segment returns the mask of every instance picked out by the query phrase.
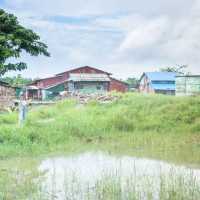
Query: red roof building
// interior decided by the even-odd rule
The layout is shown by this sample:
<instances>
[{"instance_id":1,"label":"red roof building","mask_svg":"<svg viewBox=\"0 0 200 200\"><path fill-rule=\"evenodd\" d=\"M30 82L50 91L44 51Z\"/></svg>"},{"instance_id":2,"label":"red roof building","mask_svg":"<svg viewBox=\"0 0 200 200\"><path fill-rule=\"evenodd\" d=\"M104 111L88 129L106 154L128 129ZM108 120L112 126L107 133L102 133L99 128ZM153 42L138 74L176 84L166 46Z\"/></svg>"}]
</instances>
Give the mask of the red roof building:
<instances>
[{"instance_id":1,"label":"red roof building","mask_svg":"<svg viewBox=\"0 0 200 200\"><path fill-rule=\"evenodd\" d=\"M43 95L45 90L49 90L53 87L57 94L57 92L62 92L61 90L70 92L87 93L99 93L111 91L121 92L125 92L128 91L128 85L125 83L119 80L115 79L111 77L112 74L96 68L88 66L84 66L84 67L75 68L58 74L52 77L41 79L36 80L31 84L27 86L30 88L27 95L27 98L32 98L34 92L34 97L42 98ZM60 88L56 90L55 89L55 88ZM63 85L62 87L60 86ZM32 87L32 92L31 90Z\"/></svg>"}]
</instances>

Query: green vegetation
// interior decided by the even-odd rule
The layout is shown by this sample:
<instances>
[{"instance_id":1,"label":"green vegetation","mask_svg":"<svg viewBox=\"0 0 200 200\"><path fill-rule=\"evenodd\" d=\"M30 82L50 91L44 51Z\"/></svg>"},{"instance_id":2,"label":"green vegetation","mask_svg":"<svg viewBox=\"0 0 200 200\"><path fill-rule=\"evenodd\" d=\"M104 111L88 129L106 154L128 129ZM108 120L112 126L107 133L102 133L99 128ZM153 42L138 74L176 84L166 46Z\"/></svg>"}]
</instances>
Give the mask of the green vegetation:
<instances>
[{"instance_id":1,"label":"green vegetation","mask_svg":"<svg viewBox=\"0 0 200 200\"><path fill-rule=\"evenodd\" d=\"M188 68L188 65L176 65L178 66L165 67L160 69L161 72L172 72L183 75L185 74L189 74L190 73L185 70Z\"/></svg>"},{"instance_id":2,"label":"green vegetation","mask_svg":"<svg viewBox=\"0 0 200 200\"><path fill-rule=\"evenodd\" d=\"M19 164L16 159L12 164L12 168L8 170L7 170L6 166L0 166L0 199L3 200L21 200L30 199L39 200L40 195L39 194L42 181L42 174L38 172L37 168L30 166L29 169L24 170L24 166L19 166ZM24 160L24 163L28 162L27 161Z\"/></svg>"},{"instance_id":3,"label":"green vegetation","mask_svg":"<svg viewBox=\"0 0 200 200\"><path fill-rule=\"evenodd\" d=\"M139 84L139 80L137 78L133 77L129 77L129 79L128 77L126 81L125 81L129 86L131 88L137 88L138 84Z\"/></svg>"},{"instance_id":4,"label":"green vegetation","mask_svg":"<svg viewBox=\"0 0 200 200\"><path fill-rule=\"evenodd\" d=\"M9 85L13 86L14 87L21 87L32 82L33 80L30 78L23 78L19 73L17 76L9 77L4 77L0 79L2 81L9 83Z\"/></svg>"},{"instance_id":5,"label":"green vegetation","mask_svg":"<svg viewBox=\"0 0 200 200\"><path fill-rule=\"evenodd\" d=\"M17 63L9 63L10 59L13 58L20 58L21 55L23 51L31 55L32 56L37 56L42 54L46 56L50 55L47 50L47 45L41 42L40 40L40 36L31 30L26 28L21 25L20 24L17 18L12 14L7 13L7 12L2 9L0 9L0 76L5 74L6 72L11 71L15 71L19 70L20 71L26 69L27 66L26 63L21 62Z\"/></svg>"},{"instance_id":6,"label":"green vegetation","mask_svg":"<svg viewBox=\"0 0 200 200\"><path fill-rule=\"evenodd\" d=\"M107 199L112 200L140 200L144 199L151 200L157 199L162 200L195 200L199 198L200 194L200 186L197 181L192 175L186 176L177 176L174 172L171 175L171 181L169 176L162 174L157 181L157 183L149 176L144 176L137 180L135 176L131 176L128 178L124 178L117 174L103 177L102 179L96 182L94 187L87 187L89 188L86 194L82 194L86 199L107 200ZM76 180L73 184L71 183L66 184L65 188L66 198L71 194L71 199L77 199L77 191L79 191L78 193L81 197L80 184Z\"/></svg>"},{"instance_id":7,"label":"green vegetation","mask_svg":"<svg viewBox=\"0 0 200 200\"><path fill-rule=\"evenodd\" d=\"M29 156L40 156L48 154L82 152L86 150L105 150L115 154L130 155L165 160L179 164L185 164L197 168L200 166L200 97L171 97L159 95L149 96L151 95L126 94L118 96L121 97L115 102L108 104L101 104L97 102L91 102L87 105L80 105L76 102L71 100L63 101L51 106L44 106L31 108L29 112L28 117L23 127L19 127L17 113L4 114L0 115L0 154L1 158L0 169L0 198L8 200L15 199L25 200L31 197L31 199L54 199L54 187L50 193L45 193L42 187L43 174L37 170L39 160L35 161L27 162ZM200 194L200 189L199 180L194 177L192 173L181 177L173 173L167 176L161 174L158 187L156 191L148 177L141 177L140 181L135 181L135 177L130 176L123 182L127 184L125 188L121 182L123 177L117 176L103 177L95 183L95 187L88 187L88 191L85 199L143 199L144 195L147 199L151 199L157 195L161 200L168 199L172 200L187 199L197 199ZM80 184L77 176L77 181L69 182L66 181L66 199L70 199L68 194L75 195L80 189ZM141 186L142 192L136 189ZM22 160L17 158L23 156Z\"/></svg>"},{"instance_id":8,"label":"green vegetation","mask_svg":"<svg viewBox=\"0 0 200 200\"><path fill-rule=\"evenodd\" d=\"M15 171L0 171L0 199L11 200L25 200L27 199L40 200L59 199L59 195L64 199L74 200L77 199L114 200L144 200L142 199L152 200L156 199L163 200L197 200L200 195L200 183L198 178L192 173L188 173L181 175L176 172L172 169L168 175L164 173L157 177L147 176L149 175L143 176L131 175L128 177L124 177L117 171L107 175L103 175L93 183L89 182L83 183L78 176L71 174L71 176L64 176L61 188L57 185L56 178L54 174L47 179L51 182L46 182L44 178L45 174L38 171L32 167L28 170L24 170L24 167Z\"/></svg>"},{"instance_id":9,"label":"green vegetation","mask_svg":"<svg viewBox=\"0 0 200 200\"><path fill-rule=\"evenodd\" d=\"M168 97L160 95L152 96L146 96L134 94L127 94L122 96L119 100L110 104L101 104L96 102L92 102L85 106L78 105L75 101L66 101L60 102L53 106L35 108L30 111L28 118L23 127L18 127L17 117L16 113L0 115L0 156L2 157L33 154L38 155L49 152L64 151L68 152L77 151L85 149L100 149L118 153L124 153L137 156L146 156L154 158L163 159L179 163L186 163L196 165L200 165L200 101L199 97Z\"/></svg>"}]
</instances>

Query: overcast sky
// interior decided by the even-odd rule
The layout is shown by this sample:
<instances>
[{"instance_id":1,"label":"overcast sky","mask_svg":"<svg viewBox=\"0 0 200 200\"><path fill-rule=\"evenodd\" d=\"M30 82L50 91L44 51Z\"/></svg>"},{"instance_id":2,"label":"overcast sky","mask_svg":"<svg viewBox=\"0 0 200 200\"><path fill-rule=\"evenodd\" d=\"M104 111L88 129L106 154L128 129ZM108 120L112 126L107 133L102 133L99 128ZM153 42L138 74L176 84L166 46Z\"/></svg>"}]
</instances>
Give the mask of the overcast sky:
<instances>
[{"instance_id":1,"label":"overcast sky","mask_svg":"<svg viewBox=\"0 0 200 200\"><path fill-rule=\"evenodd\" d=\"M28 69L21 74L28 77L44 77L61 72L74 67L78 67L87 65L96 67L107 71L113 73L115 77L124 79L128 77L139 76L145 71L155 71L162 67L168 66L183 65L187 64L191 73L196 74L200 74L200 0L107 0L0 0L0 7L7 11L15 14L23 25L34 30L40 34L42 40L48 45L52 57L48 58L42 56L38 57L23 56L22 60L28 63Z\"/></svg>"}]
</instances>

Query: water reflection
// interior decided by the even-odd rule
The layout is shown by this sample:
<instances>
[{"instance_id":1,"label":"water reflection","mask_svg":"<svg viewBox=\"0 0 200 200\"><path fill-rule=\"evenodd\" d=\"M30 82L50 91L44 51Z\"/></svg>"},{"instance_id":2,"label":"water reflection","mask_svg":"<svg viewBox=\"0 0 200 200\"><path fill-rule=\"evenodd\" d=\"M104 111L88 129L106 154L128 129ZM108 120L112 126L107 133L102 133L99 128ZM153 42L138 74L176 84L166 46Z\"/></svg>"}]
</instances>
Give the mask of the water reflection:
<instances>
[{"instance_id":1,"label":"water reflection","mask_svg":"<svg viewBox=\"0 0 200 200\"><path fill-rule=\"evenodd\" d=\"M101 152L89 152L74 156L49 158L43 161L39 167L39 171L46 171L46 179L43 184L43 188L46 194L54 195L50 198L61 199L88 199L89 197L96 200L97 194L101 189L104 194L105 190L104 185L110 185L110 187L116 186L120 191L120 199L130 199L125 196L131 191L128 191L128 187L136 193L140 195L140 199L147 199L148 194L144 192L145 188L148 190L151 189L151 194L153 199L160 199L162 183L163 179L178 181L182 180L188 182L192 180L196 184L200 184L200 170L189 169L189 168L182 166L178 166L164 162L155 160L136 158L127 156L119 157L114 156Z\"/></svg>"}]
</instances>

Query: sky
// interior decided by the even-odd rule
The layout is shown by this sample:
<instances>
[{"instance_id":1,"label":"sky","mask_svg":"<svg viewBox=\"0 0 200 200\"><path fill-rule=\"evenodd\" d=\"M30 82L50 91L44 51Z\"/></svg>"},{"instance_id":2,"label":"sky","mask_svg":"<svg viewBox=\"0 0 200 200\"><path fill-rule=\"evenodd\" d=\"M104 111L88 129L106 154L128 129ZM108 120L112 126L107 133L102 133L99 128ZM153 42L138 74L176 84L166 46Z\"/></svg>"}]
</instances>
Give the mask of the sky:
<instances>
[{"instance_id":1,"label":"sky","mask_svg":"<svg viewBox=\"0 0 200 200\"><path fill-rule=\"evenodd\" d=\"M0 7L17 16L21 24L32 29L40 35L42 41L48 45L51 58L41 56L35 58L23 53L21 60L28 64L28 69L19 74L28 77L37 78L47 77L76 67L85 66L92 66L112 73L116 78L125 79L129 77L138 77L144 72L155 71L167 66L188 65L188 70L193 74L200 74L200 0L153 0L149 1L145 0L66 0L0 0ZM15 75L20 73L9 73L5 75Z\"/></svg>"}]
</instances>

